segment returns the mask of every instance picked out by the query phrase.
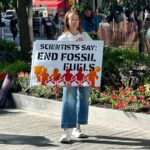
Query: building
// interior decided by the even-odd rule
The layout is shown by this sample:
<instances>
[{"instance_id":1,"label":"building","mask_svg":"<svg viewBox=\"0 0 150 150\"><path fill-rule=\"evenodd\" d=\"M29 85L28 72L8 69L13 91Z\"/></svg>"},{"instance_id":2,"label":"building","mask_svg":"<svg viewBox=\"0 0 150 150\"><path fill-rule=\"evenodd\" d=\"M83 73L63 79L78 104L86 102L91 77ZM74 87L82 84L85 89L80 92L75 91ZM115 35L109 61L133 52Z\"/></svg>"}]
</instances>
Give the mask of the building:
<instances>
[{"instance_id":1,"label":"building","mask_svg":"<svg viewBox=\"0 0 150 150\"><path fill-rule=\"evenodd\" d=\"M66 11L69 7L69 5L67 1L68 0L33 0L33 7L47 7L48 13L54 13L62 11Z\"/></svg>"}]
</instances>

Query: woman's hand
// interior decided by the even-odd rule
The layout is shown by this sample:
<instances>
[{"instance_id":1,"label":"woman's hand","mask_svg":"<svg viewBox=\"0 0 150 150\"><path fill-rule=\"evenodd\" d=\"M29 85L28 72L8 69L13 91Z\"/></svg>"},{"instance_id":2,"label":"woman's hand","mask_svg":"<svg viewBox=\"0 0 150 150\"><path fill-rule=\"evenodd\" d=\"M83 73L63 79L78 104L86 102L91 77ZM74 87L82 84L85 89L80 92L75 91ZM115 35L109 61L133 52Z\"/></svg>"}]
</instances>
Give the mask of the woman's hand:
<instances>
[{"instance_id":1,"label":"woman's hand","mask_svg":"<svg viewBox=\"0 0 150 150\"><path fill-rule=\"evenodd\" d=\"M83 38L79 38L74 41L83 41Z\"/></svg>"}]
</instances>

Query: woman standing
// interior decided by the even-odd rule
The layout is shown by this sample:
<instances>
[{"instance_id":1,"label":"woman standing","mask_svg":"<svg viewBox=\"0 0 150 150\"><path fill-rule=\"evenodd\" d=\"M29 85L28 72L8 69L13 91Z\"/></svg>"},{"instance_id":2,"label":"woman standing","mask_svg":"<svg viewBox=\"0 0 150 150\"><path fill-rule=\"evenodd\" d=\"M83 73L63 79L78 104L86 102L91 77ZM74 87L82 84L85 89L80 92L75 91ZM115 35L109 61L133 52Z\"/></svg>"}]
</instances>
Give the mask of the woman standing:
<instances>
[{"instance_id":1,"label":"woman standing","mask_svg":"<svg viewBox=\"0 0 150 150\"><path fill-rule=\"evenodd\" d=\"M16 36L17 38L18 28L18 20L16 16L16 14L14 14L11 19L10 24L10 29L12 33L13 37L13 41L15 41Z\"/></svg>"},{"instance_id":2,"label":"woman standing","mask_svg":"<svg viewBox=\"0 0 150 150\"><path fill-rule=\"evenodd\" d=\"M61 127L64 131L64 134L61 136L60 141L62 143L68 143L71 141L71 137L69 131L70 128L74 128L72 134L74 136L80 138L85 137L85 135L81 132L80 125L82 125L87 124L88 120L88 109L90 92L90 88L88 87L64 87L63 89L62 106L61 123ZM72 10L67 12L64 19L64 31L62 35L57 39L60 41L79 41L88 40L86 41L92 40L89 35L85 32L82 32L79 16L77 12Z\"/></svg>"}]
</instances>

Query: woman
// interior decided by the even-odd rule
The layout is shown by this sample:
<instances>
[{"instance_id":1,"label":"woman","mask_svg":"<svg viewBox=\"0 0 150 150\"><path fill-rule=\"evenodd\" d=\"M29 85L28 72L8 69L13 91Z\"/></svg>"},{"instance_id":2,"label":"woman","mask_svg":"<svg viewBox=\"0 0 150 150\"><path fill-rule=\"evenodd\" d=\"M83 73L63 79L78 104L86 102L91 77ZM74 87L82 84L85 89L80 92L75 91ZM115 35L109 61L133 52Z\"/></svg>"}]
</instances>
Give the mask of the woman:
<instances>
[{"instance_id":1,"label":"woman","mask_svg":"<svg viewBox=\"0 0 150 150\"><path fill-rule=\"evenodd\" d=\"M83 124L87 124L88 120L88 108L90 92L90 88L88 87L64 87L63 90L62 105L61 124L61 128L63 128L64 132L65 133L61 136L60 141L62 143L68 143L71 141L71 137L69 132L69 128L74 128L72 134L73 135L78 138L85 137L85 135L81 132L80 125ZM89 35L85 32L82 33L82 31L79 16L77 12L72 10L67 12L64 19L64 31L62 35L57 39L60 41L75 41L92 40Z\"/></svg>"},{"instance_id":2,"label":"woman","mask_svg":"<svg viewBox=\"0 0 150 150\"><path fill-rule=\"evenodd\" d=\"M147 52L149 56L150 54L150 39L149 35L150 31L150 10L147 8L145 11L145 16L144 20L145 18L144 23L144 30L145 30L144 35L145 43L147 48Z\"/></svg>"},{"instance_id":3,"label":"woman","mask_svg":"<svg viewBox=\"0 0 150 150\"><path fill-rule=\"evenodd\" d=\"M13 37L13 41L15 41L16 36L17 38L18 31L18 27L17 22L18 24L18 18L17 20L16 14L14 14L11 19L10 24L10 29L12 33Z\"/></svg>"}]
</instances>

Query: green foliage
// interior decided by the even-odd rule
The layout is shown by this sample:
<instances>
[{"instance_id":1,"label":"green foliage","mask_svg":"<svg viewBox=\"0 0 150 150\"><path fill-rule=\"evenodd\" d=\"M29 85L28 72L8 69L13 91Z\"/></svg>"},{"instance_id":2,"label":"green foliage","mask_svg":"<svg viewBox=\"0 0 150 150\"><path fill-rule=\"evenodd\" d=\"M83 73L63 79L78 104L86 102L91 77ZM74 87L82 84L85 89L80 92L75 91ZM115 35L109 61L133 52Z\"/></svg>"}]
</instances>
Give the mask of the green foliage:
<instances>
[{"instance_id":1,"label":"green foliage","mask_svg":"<svg viewBox=\"0 0 150 150\"><path fill-rule=\"evenodd\" d=\"M18 77L13 80L13 91L16 92L21 91L26 94L37 97L49 98L53 98L56 99L62 97L62 90L61 86L59 89L59 93L57 94L54 93L54 88L49 86L34 86L30 87L30 76L21 76L23 77Z\"/></svg>"},{"instance_id":2,"label":"green foliage","mask_svg":"<svg viewBox=\"0 0 150 150\"><path fill-rule=\"evenodd\" d=\"M130 49L114 48L105 47L104 52L103 60L102 81L101 92L97 89L92 89L91 92L90 103L92 104L96 104L100 103L104 105L107 104L111 105L113 109L114 108L119 107L117 108L122 108L127 111L140 111L143 109L143 105L148 105L150 104L148 99L150 98L150 78L149 73L150 75L150 69L150 57L142 55L141 55L136 51L134 49ZM14 88L12 88L16 91L21 91L26 94L38 97L52 98L56 99L62 97L62 88L59 89L59 93L57 95L54 93L54 89L53 87L45 86L37 86L31 87L29 86L29 82L30 78L29 75L25 76L25 75L17 78L13 80L13 84ZM129 84L130 76L130 71L137 67L137 66L148 67L145 70L144 74L140 74L139 82L137 86L133 88L134 92L133 93L131 89L129 91L129 88L131 84ZM139 86L145 84L144 90L143 94L137 87L141 87ZM115 87L115 91L114 92L110 86L111 85L114 89ZM120 89L122 85L127 88ZM17 68L15 64L13 68L13 70ZM23 71L23 67L20 67L21 71ZM137 101L134 101L136 97ZM122 94L122 100L121 98L120 100L121 96ZM3 65L1 64L0 64L1 67ZM102 94L100 93L103 92ZM140 102L145 102L143 103Z\"/></svg>"},{"instance_id":3,"label":"green foliage","mask_svg":"<svg viewBox=\"0 0 150 150\"><path fill-rule=\"evenodd\" d=\"M143 7L145 7L147 4L148 6L148 1L146 0L137 0L139 1L135 0L120 0L120 3L122 1L123 2L122 5L127 9L130 11L136 11L140 9L138 8L142 6ZM118 4L117 0L102 0L102 7L105 9L107 9L107 11L111 11L111 12L115 11L116 7Z\"/></svg>"},{"instance_id":4,"label":"green foliage","mask_svg":"<svg viewBox=\"0 0 150 150\"><path fill-rule=\"evenodd\" d=\"M18 60L13 63L9 64L2 69L1 71L2 73L6 73L12 75L14 75L21 71L23 71L27 72L25 71L29 72L29 66L27 62Z\"/></svg>"},{"instance_id":5,"label":"green foliage","mask_svg":"<svg viewBox=\"0 0 150 150\"><path fill-rule=\"evenodd\" d=\"M19 55L20 56L19 52L17 48L17 46L14 42L10 42L5 40L0 40L0 61L3 62L12 62L17 59L18 59Z\"/></svg>"},{"instance_id":6,"label":"green foliage","mask_svg":"<svg viewBox=\"0 0 150 150\"><path fill-rule=\"evenodd\" d=\"M146 108L150 108L150 98L148 94L147 94L150 89L150 85L148 84L144 86L140 86L136 89L134 91L132 87L126 87L124 88L122 87L118 89L115 89L111 87L107 87L105 91L101 93L101 99L107 99L107 101L103 102L104 105L109 104L107 103L111 104L112 109L113 108L120 109L125 111L129 111L140 112L144 110ZM148 90L147 88L148 86ZM101 101L100 102L101 104ZM148 112L148 109L147 110Z\"/></svg>"},{"instance_id":7,"label":"green foliage","mask_svg":"<svg viewBox=\"0 0 150 150\"><path fill-rule=\"evenodd\" d=\"M140 8L144 7L143 8L147 5L148 5L148 1L146 0L139 0L137 1L133 0L135 1L131 0L123 0L123 4L128 10L133 11L137 11L135 12L140 11L142 10Z\"/></svg>"},{"instance_id":8,"label":"green foliage","mask_svg":"<svg viewBox=\"0 0 150 150\"><path fill-rule=\"evenodd\" d=\"M2 3L4 8L7 9L14 8L15 7L16 9L17 4L17 0L1 0Z\"/></svg>"},{"instance_id":9,"label":"green foliage","mask_svg":"<svg viewBox=\"0 0 150 150\"><path fill-rule=\"evenodd\" d=\"M56 98L54 92L53 93L53 88L48 86L35 86L30 88L30 93L32 96L39 97L43 97L48 99L51 98Z\"/></svg>"},{"instance_id":10,"label":"green foliage","mask_svg":"<svg viewBox=\"0 0 150 150\"><path fill-rule=\"evenodd\" d=\"M103 62L102 81L103 82L102 84L107 86L112 85L116 87L121 86L125 83L127 84L131 84L129 82L130 76L131 76L130 71L134 70L134 68L146 67L145 72L143 73L139 71L138 74L140 74L138 79L139 81L139 83L137 84L141 84L144 82L150 82L150 76L149 78L150 70L150 57L142 55L141 55L136 51L133 49L114 48L111 48L107 47L104 49ZM136 85L138 86L140 85Z\"/></svg>"},{"instance_id":11,"label":"green foliage","mask_svg":"<svg viewBox=\"0 0 150 150\"><path fill-rule=\"evenodd\" d=\"M4 68L4 64L0 62L0 74Z\"/></svg>"},{"instance_id":12,"label":"green foliage","mask_svg":"<svg viewBox=\"0 0 150 150\"><path fill-rule=\"evenodd\" d=\"M4 40L0 40L0 51L4 51L13 52L18 50L17 47L17 45L13 42L8 41Z\"/></svg>"},{"instance_id":13,"label":"green foliage","mask_svg":"<svg viewBox=\"0 0 150 150\"><path fill-rule=\"evenodd\" d=\"M100 90L98 89L91 89L90 103L91 104L95 104L99 103L100 94Z\"/></svg>"}]
</instances>

